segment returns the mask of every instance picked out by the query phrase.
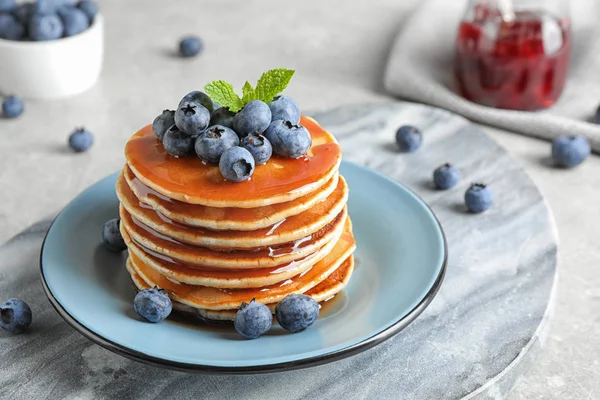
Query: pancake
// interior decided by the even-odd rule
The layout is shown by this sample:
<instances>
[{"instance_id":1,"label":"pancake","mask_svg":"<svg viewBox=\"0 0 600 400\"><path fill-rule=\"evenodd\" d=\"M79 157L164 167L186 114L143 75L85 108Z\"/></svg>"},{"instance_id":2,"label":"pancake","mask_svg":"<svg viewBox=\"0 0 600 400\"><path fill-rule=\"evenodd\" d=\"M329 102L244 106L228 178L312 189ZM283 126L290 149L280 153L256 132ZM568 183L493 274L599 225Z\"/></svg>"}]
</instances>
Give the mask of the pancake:
<instances>
[{"instance_id":1,"label":"pancake","mask_svg":"<svg viewBox=\"0 0 600 400\"><path fill-rule=\"evenodd\" d=\"M298 214L311 208L329 196L337 186L338 174L334 175L324 186L300 198L287 202L255 208L213 207L198 205L193 205L170 199L142 183L126 165L123 174L131 190L140 201L151 206L169 219L189 226L202 227L215 230L241 230L248 231L268 227L291 216Z\"/></svg>"},{"instance_id":2,"label":"pancake","mask_svg":"<svg viewBox=\"0 0 600 400\"><path fill-rule=\"evenodd\" d=\"M129 257L133 267L138 275L151 287L157 286L168 292L171 298L179 302L195 308L202 308L212 310L229 310L239 308L242 302L248 302L253 299L264 304L277 303L290 293L304 293L321 283L345 262L353 262L348 260L355 248L355 241L351 232L344 232L330 253L304 273L277 284L260 288L226 290L209 287L189 285L172 281L146 265L130 251Z\"/></svg>"},{"instance_id":3,"label":"pancake","mask_svg":"<svg viewBox=\"0 0 600 400\"><path fill-rule=\"evenodd\" d=\"M132 241L126 229L122 229L122 234L130 253L142 262L145 266L149 267L173 281L191 285L199 285L211 287L231 289L252 288L260 288L281 282L307 271L316 263L325 257L335 246L344 230L340 229L331 241L314 253L290 262L286 265L269 268L240 270L230 269L201 268L178 262L167 261L161 258L160 254L149 252Z\"/></svg>"},{"instance_id":4,"label":"pancake","mask_svg":"<svg viewBox=\"0 0 600 400\"><path fill-rule=\"evenodd\" d=\"M340 176L337 187L330 196L310 209L279 222L271 227L259 229L254 231L217 231L183 225L175 222L148 206L139 202L127 184L122 174L117 179L116 191L122 207L135 219L158 232L177 241L198 246L220 249L250 249L263 248L279 244L293 242L316 232L331 222L344 209L348 196L348 187L344 179Z\"/></svg>"},{"instance_id":5,"label":"pancake","mask_svg":"<svg viewBox=\"0 0 600 400\"><path fill-rule=\"evenodd\" d=\"M328 277L319 284L305 293L310 296L322 305L325 302L329 300L344 289L349 281L354 268L354 261L352 255L337 269ZM233 320L238 309L226 310L210 310L194 308L176 301L172 301L174 310L181 313L192 315L198 315L203 318L218 321L233 321ZM129 260L127 262L127 269L137 290L143 290L150 287L135 271ZM275 308L276 304L267 304L273 313Z\"/></svg>"},{"instance_id":6,"label":"pancake","mask_svg":"<svg viewBox=\"0 0 600 400\"><path fill-rule=\"evenodd\" d=\"M344 222L350 225L346 210L342 211L331 223L315 233L293 242L257 250L227 251L218 251L178 242L159 233L139 222L134 220L126 210L121 209L121 229L126 231L133 241L148 252L158 253L160 257L169 261L189 264L191 266L227 269L250 269L278 267L307 256L315 252L331 240L344 229Z\"/></svg>"},{"instance_id":7,"label":"pancake","mask_svg":"<svg viewBox=\"0 0 600 400\"><path fill-rule=\"evenodd\" d=\"M254 208L291 201L302 197L322 187L337 173L341 160L341 149L334 137L310 118L302 117L300 123L308 129L312 138L312 146L307 155L296 159L285 158L274 156L265 164L256 167L251 179L238 183L227 181L223 178L217 165L207 164L197 157L185 157L177 158L167 154L161 143L152 133L152 127L148 125L133 135L126 145L125 152L127 163L131 170L141 182L164 196L190 204L197 204L214 207Z\"/></svg>"}]
</instances>

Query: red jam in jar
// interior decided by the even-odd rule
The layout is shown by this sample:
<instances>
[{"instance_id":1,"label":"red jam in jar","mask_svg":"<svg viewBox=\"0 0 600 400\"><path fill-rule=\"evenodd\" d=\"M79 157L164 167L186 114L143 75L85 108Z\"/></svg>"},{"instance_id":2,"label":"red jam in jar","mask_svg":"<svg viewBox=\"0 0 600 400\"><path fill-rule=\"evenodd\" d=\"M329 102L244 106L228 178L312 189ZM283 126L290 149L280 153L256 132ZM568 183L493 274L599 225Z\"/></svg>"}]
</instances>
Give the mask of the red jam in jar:
<instances>
[{"instance_id":1,"label":"red jam in jar","mask_svg":"<svg viewBox=\"0 0 600 400\"><path fill-rule=\"evenodd\" d=\"M517 11L511 20L502 19L499 11L480 6L475 8L474 17L471 21L463 21L460 25L456 42L455 73L458 88L462 96L471 101L492 107L517 110L534 110L546 108L554 104L563 90L569 66L571 39L570 23L568 19L558 19L547 13L528 11Z\"/></svg>"}]
</instances>

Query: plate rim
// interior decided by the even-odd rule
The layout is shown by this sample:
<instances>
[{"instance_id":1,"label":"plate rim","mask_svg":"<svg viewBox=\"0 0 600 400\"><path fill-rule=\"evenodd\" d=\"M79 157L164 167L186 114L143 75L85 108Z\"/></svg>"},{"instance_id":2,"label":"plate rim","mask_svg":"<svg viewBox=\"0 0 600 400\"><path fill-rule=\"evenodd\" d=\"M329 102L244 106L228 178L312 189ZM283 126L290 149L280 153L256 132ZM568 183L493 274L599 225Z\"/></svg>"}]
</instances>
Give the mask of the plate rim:
<instances>
[{"instance_id":1,"label":"plate rim","mask_svg":"<svg viewBox=\"0 0 600 400\"><path fill-rule=\"evenodd\" d=\"M39 264L41 281L44 292L50 303L57 313L73 328L79 333L96 344L112 352L129 359L153 366L184 372L223 375L239 375L273 373L312 367L340 360L358 354L386 341L400 332L416 319L429 305L438 293L446 273L448 258L448 247L446 235L439 220L429 205L411 189L379 172L360 164L344 160L343 162L374 173L407 191L420 201L425 208L430 212L441 234L443 245L443 258L440 270L434 282L425 295L407 314L388 327L363 340L345 347L314 356L288 361L250 366L221 366L181 362L153 356L117 343L104 337L85 326L69 313L53 295L47 283L44 273L43 256L47 238L54 224L67 206L84 191L115 174L110 174L84 189L81 193L72 200L56 215L45 234L40 251Z\"/></svg>"}]
</instances>

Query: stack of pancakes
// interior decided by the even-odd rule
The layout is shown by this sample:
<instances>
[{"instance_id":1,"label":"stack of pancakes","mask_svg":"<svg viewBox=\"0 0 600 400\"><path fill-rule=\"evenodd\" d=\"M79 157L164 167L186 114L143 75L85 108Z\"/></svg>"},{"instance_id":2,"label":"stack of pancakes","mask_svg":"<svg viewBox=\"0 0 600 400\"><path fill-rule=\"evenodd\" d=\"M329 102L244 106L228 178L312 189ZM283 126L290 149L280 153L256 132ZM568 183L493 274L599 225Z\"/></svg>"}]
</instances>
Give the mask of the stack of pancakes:
<instances>
[{"instance_id":1,"label":"stack of pancakes","mask_svg":"<svg viewBox=\"0 0 600 400\"><path fill-rule=\"evenodd\" d=\"M198 157L175 158L166 153L160 141L154 137L150 126L143 128L128 141L125 152L127 163L117 181L116 190L120 202L121 232L129 250L127 268L135 285L139 290L156 286L168 292L177 310L216 320L232 320L241 303L254 299L272 308L289 293L305 293L319 302L327 301L347 285L354 267L353 253L355 245L347 210L348 186L338 171L341 160L341 150L335 139L312 119L304 117L300 121L311 133L313 144L308 154L298 159L273 157L265 164L257 167L250 180L239 183L224 180L217 166L204 164Z\"/></svg>"}]
</instances>

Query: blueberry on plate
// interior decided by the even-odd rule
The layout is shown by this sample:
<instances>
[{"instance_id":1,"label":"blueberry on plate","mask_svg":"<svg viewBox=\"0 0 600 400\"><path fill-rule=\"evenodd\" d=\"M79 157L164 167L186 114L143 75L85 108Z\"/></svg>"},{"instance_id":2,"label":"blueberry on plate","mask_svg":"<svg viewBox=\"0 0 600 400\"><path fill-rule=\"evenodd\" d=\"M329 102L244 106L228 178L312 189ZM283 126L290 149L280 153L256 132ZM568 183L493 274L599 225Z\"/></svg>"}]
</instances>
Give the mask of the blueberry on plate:
<instances>
[{"instance_id":1,"label":"blueberry on plate","mask_svg":"<svg viewBox=\"0 0 600 400\"><path fill-rule=\"evenodd\" d=\"M87 17L90 24L93 22L98 11L98 7L95 1L89 0L81 0L77 5L78 8L85 13Z\"/></svg>"},{"instance_id":2,"label":"blueberry on plate","mask_svg":"<svg viewBox=\"0 0 600 400\"><path fill-rule=\"evenodd\" d=\"M460 173L459 169L452 165L448 163L446 163L435 170L433 174L433 180L436 188L444 190L449 189L453 187L459 182L460 178Z\"/></svg>"},{"instance_id":3,"label":"blueberry on plate","mask_svg":"<svg viewBox=\"0 0 600 400\"><path fill-rule=\"evenodd\" d=\"M193 36L187 36L180 40L179 45L179 54L183 57L193 57L199 54L203 49L203 43L199 37Z\"/></svg>"},{"instance_id":4,"label":"blueberry on plate","mask_svg":"<svg viewBox=\"0 0 600 400\"><path fill-rule=\"evenodd\" d=\"M127 249L127 247L123 238L120 231L120 219L116 218L108 221L104 224L102 231L102 242L107 249L114 252L121 252Z\"/></svg>"},{"instance_id":5,"label":"blueberry on plate","mask_svg":"<svg viewBox=\"0 0 600 400\"><path fill-rule=\"evenodd\" d=\"M422 136L421 131L417 128L413 126L406 125L399 128L396 133L396 142L401 152L414 152L421 146L422 142Z\"/></svg>"},{"instance_id":6,"label":"blueberry on plate","mask_svg":"<svg viewBox=\"0 0 600 400\"><path fill-rule=\"evenodd\" d=\"M253 299L250 303L242 303L234 318L234 326L237 332L245 338L248 339L254 339L259 337L268 331L272 325L272 313L266 305L257 302Z\"/></svg>"},{"instance_id":7,"label":"blueberry on plate","mask_svg":"<svg viewBox=\"0 0 600 400\"><path fill-rule=\"evenodd\" d=\"M161 114L154 119L152 126L154 136L160 140L162 140L166 132L171 126L175 124L174 116L175 112L174 111L165 109Z\"/></svg>"},{"instance_id":8,"label":"blueberry on plate","mask_svg":"<svg viewBox=\"0 0 600 400\"><path fill-rule=\"evenodd\" d=\"M182 157L192 153L193 149L194 143L195 138L181 131L176 125L172 125L165 133L163 137L162 142L164 149L171 155L177 158Z\"/></svg>"},{"instance_id":9,"label":"blueberry on plate","mask_svg":"<svg viewBox=\"0 0 600 400\"><path fill-rule=\"evenodd\" d=\"M237 182L241 182L250 178L254 171L255 167L255 160L251 153L243 147L235 146L224 151L219 161L219 169L224 178L230 181Z\"/></svg>"},{"instance_id":10,"label":"blueberry on plate","mask_svg":"<svg viewBox=\"0 0 600 400\"><path fill-rule=\"evenodd\" d=\"M60 17L56 13L50 14L36 14L31 17L28 24L28 31L30 39L37 41L46 41L59 39L63 36L64 26Z\"/></svg>"},{"instance_id":11,"label":"blueberry on plate","mask_svg":"<svg viewBox=\"0 0 600 400\"><path fill-rule=\"evenodd\" d=\"M8 13L0 13L0 39L13 40L21 40L25 35L25 29L23 24L18 20L16 16Z\"/></svg>"},{"instance_id":12,"label":"blueberry on plate","mask_svg":"<svg viewBox=\"0 0 600 400\"><path fill-rule=\"evenodd\" d=\"M272 152L272 148L271 144L266 137L257 133L251 133L242 139L239 145L244 148L250 152L254 158L256 165L260 165L264 164L271 158Z\"/></svg>"},{"instance_id":13,"label":"blueberry on plate","mask_svg":"<svg viewBox=\"0 0 600 400\"><path fill-rule=\"evenodd\" d=\"M493 203L493 194L490 188L483 184L477 183L473 183L470 187L465 194L465 203L470 212L477 213L482 212L490 208Z\"/></svg>"},{"instance_id":14,"label":"blueberry on plate","mask_svg":"<svg viewBox=\"0 0 600 400\"><path fill-rule=\"evenodd\" d=\"M219 125L215 125L208 128L206 131L199 135L195 142L194 148L196 153L199 158L208 163L217 164L225 151L230 148L239 145L239 138L233 130L224 126Z\"/></svg>"},{"instance_id":15,"label":"blueberry on plate","mask_svg":"<svg viewBox=\"0 0 600 400\"><path fill-rule=\"evenodd\" d=\"M137 293L134 299L134 310L143 318L149 322L154 323L161 322L169 316L172 310L172 303L168 295L161 289L156 287L145 289Z\"/></svg>"},{"instance_id":16,"label":"blueberry on plate","mask_svg":"<svg viewBox=\"0 0 600 400\"><path fill-rule=\"evenodd\" d=\"M17 334L25 332L31 324L32 320L32 312L28 304L19 299L11 298L0 305L0 327L12 333Z\"/></svg>"},{"instance_id":17,"label":"blueberry on plate","mask_svg":"<svg viewBox=\"0 0 600 400\"><path fill-rule=\"evenodd\" d=\"M561 136L554 140L552 146L552 158L555 165L565 168L570 168L580 164L590 155L591 149L590 145L586 138L580 135L575 135L571 136Z\"/></svg>"},{"instance_id":18,"label":"blueberry on plate","mask_svg":"<svg viewBox=\"0 0 600 400\"><path fill-rule=\"evenodd\" d=\"M259 100L254 100L247 103L242 110L239 111L235 116L233 120L233 128L240 137L243 137L251 133L257 132L262 134L269 126L272 117L270 108L267 104Z\"/></svg>"},{"instance_id":19,"label":"blueberry on plate","mask_svg":"<svg viewBox=\"0 0 600 400\"><path fill-rule=\"evenodd\" d=\"M319 305L312 297L302 294L290 294L277 304L275 311L275 315L280 326L292 333L296 333L305 329L312 325L317 319L319 312Z\"/></svg>"},{"instance_id":20,"label":"blueberry on plate","mask_svg":"<svg viewBox=\"0 0 600 400\"><path fill-rule=\"evenodd\" d=\"M219 107L213 112L211 118L210 125L221 125L229 128L233 128L233 120L235 113L223 107Z\"/></svg>"},{"instance_id":21,"label":"blueberry on plate","mask_svg":"<svg viewBox=\"0 0 600 400\"><path fill-rule=\"evenodd\" d=\"M287 120L294 124L298 124L300 120L300 111L297 105L290 97L282 95L278 95L268 104L272 114L272 120Z\"/></svg>"},{"instance_id":22,"label":"blueberry on plate","mask_svg":"<svg viewBox=\"0 0 600 400\"><path fill-rule=\"evenodd\" d=\"M66 37L73 36L82 32L88 29L89 25L89 19L85 13L80 9L75 7L63 6L58 9L58 14L62 21L64 29L64 36Z\"/></svg>"},{"instance_id":23,"label":"blueberry on plate","mask_svg":"<svg viewBox=\"0 0 600 400\"><path fill-rule=\"evenodd\" d=\"M87 150L92 146L93 142L93 137L92 133L84 128L79 128L70 134L68 141L70 148L76 152L83 152Z\"/></svg>"},{"instance_id":24,"label":"blueberry on plate","mask_svg":"<svg viewBox=\"0 0 600 400\"><path fill-rule=\"evenodd\" d=\"M214 103L210 97L206 93L199 91L192 91L186 95L181 99L179 103L178 108L184 107L187 103L199 103L207 109L211 114L215 108L214 107Z\"/></svg>"},{"instance_id":25,"label":"blueberry on plate","mask_svg":"<svg viewBox=\"0 0 600 400\"><path fill-rule=\"evenodd\" d=\"M188 135L195 136L199 134L209 126L210 118L210 111L198 102L188 102L179 106L174 115L175 123L180 130Z\"/></svg>"},{"instance_id":26,"label":"blueberry on plate","mask_svg":"<svg viewBox=\"0 0 600 400\"><path fill-rule=\"evenodd\" d=\"M19 116L23 113L24 109L24 103L19 97L15 96L8 96L3 100L2 105L2 113L3 117L8 118L15 118Z\"/></svg>"},{"instance_id":27,"label":"blueberry on plate","mask_svg":"<svg viewBox=\"0 0 600 400\"><path fill-rule=\"evenodd\" d=\"M0 0L0 12L9 12L13 10L17 7L17 3L16 0Z\"/></svg>"},{"instance_id":28,"label":"blueberry on plate","mask_svg":"<svg viewBox=\"0 0 600 400\"><path fill-rule=\"evenodd\" d=\"M306 154L312 146L312 140L310 134L306 128L302 126L293 124L289 121L277 120L271 123L265 133L266 138L270 141L274 153L280 156L290 158L298 158Z\"/></svg>"}]
</instances>

